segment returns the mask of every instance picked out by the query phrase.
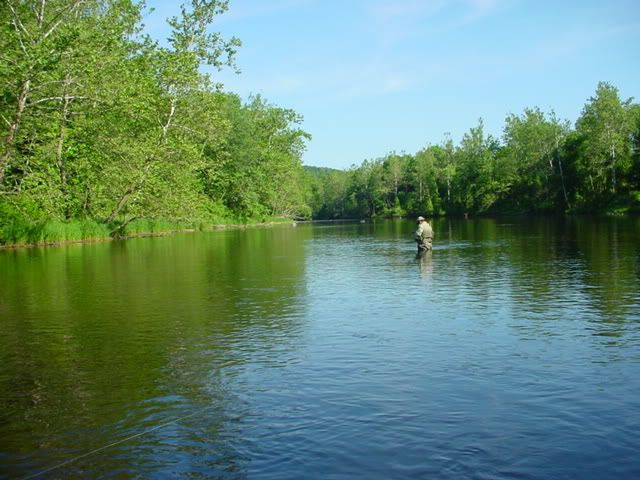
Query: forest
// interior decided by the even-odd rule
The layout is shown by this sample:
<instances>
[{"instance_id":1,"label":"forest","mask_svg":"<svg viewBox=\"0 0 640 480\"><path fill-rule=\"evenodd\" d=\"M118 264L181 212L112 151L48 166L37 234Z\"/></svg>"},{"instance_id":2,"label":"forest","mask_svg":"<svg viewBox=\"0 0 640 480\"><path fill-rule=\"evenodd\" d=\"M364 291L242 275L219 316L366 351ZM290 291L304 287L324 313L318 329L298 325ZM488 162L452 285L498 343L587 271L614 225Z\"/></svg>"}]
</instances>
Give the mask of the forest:
<instances>
[{"instance_id":1,"label":"forest","mask_svg":"<svg viewBox=\"0 0 640 480\"><path fill-rule=\"evenodd\" d=\"M414 154L392 152L381 158L365 161L347 171L313 168L308 170L311 177L309 201L315 218L354 218L416 214L429 215L567 213L609 213L616 214L640 211L640 106L631 99L622 100L616 87L600 81L593 97L589 97L573 129L568 121L559 119L553 111L546 113L535 107L526 109L519 115L511 114L505 119L502 138L496 138L485 133L482 119L466 133L457 145L448 135L439 145L429 145Z\"/></svg>"},{"instance_id":2,"label":"forest","mask_svg":"<svg viewBox=\"0 0 640 480\"><path fill-rule=\"evenodd\" d=\"M228 1L194 0L181 8L181 15L167 20L172 30L166 46L153 40L143 32L144 4L130 0L7 0L0 3L0 117L0 243L27 243L112 236L134 231L190 226L196 228L215 224L275 218L311 217L305 197L301 157L309 135L301 129L302 117L292 110L276 106L257 95L244 101L236 94L225 92L212 76L202 73L203 67L236 69L235 56L241 41L210 32L211 23L228 9Z\"/></svg>"},{"instance_id":3,"label":"forest","mask_svg":"<svg viewBox=\"0 0 640 480\"><path fill-rule=\"evenodd\" d=\"M236 54L242 42L211 32L211 24L228 10L228 0L193 0L181 7L181 14L168 20L171 31L167 43L159 43L144 32L145 4L131 0L2 0L0 8L0 244L19 244L91 239L182 228L202 229L218 224L264 222L280 219L325 219L399 216L418 213L431 215L595 211L627 212L640 206L640 105L621 97L615 86L601 81L574 126L535 107L506 118L502 139L485 134L482 119L456 145L448 135L439 145L429 145L414 154L391 152L382 158L367 160L344 171L303 166L302 157L311 136L302 129L303 116L257 95L246 99L224 89L209 72L236 68Z\"/></svg>"}]
</instances>

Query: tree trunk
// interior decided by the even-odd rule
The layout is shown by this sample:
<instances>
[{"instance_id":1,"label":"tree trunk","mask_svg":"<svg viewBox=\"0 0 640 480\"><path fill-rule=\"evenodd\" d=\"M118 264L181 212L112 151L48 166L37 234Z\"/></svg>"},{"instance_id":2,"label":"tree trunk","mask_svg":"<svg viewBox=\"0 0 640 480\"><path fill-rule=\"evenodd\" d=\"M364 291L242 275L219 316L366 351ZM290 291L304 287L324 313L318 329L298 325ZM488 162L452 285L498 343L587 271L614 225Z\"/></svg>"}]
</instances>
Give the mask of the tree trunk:
<instances>
[{"instance_id":1,"label":"tree trunk","mask_svg":"<svg viewBox=\"0 0 640 480\"><path fill-rule=\"evenodd\" d=\"M567 208L571 208L566 189L563 170L562 163L561 159L559 157L558 160L559 171L561 179L561 183L563 194L565 200L565 204Z\"/></svg>"},{"instance_id":2,"label":"tree trunk","mask_svg":"<svg viewBox=\"0 0 640 480\"><path fill-rule=\"evenodd\" d=\"M85 216L91 216L92 214L91 188L87 185L85 188L85 197L83 203L83 211Z\"/></svg>"},{"instance_id":3,"label":"tree trunk","mask_svg":"<svg viewBox=\"0 0 640 480\"><path fill-rule=\"evenodd\" d=\"M170 102L170 110L167 119L166 123L163 125L162 130L161 143L166 144L168 132L175 114L176 108L176 99L172 98Z\"/></svg>"},{"instance_id":4,"label":"tree trunk","mask_svg":"<svg viewBox=\"0 0 640 480\"><path fill-rule=\"evenodd\" d=\"M611 142L610 149L611 160L612 178L612 190L613 194L616 194L617 185L616 170L616 156L615 145Z\"/></svg>"},{"instance_id":5,"label":"tree trunk","mask_svg":"<svg viewBox=\"0 0 640 480\"><path fill-rule=\"evenodd\" d=\"M139 217L134 216L126 220L121 224L112 229L110 233L111 236L120 236L115 234L118 234L116 233L122 231L125 227L133 221L137 219Z\"/></svg>"},{"instance_id":6,"label":"tree trunk","mask_svg":"<svg viewBox=\"0 0 640 480\"><path fill-rule=\"evenodd\" d=\"M556 143L556 148L555 153L557 157L557 162L559 169L563 194L565 201L566 208L570 208L570 204L569 202L565 184L562 162L561 158L559 154L559 140L557 135L555 139Z\"/></svg>"},{"instance_id":7,"label":"tree trunk","mask_svg":"<svg viewBox=\"0 0 640 480\"><path fill-rule=\"evenodd\" d=\"M66 197L67 191L67 177L65 161L63 153L64 143L66 135L67 123L68 116L71 99L67 94L67 89L71 82L70 78L67 76L64 83L62 112L59 128L57 145L56 146L56 162L58 167L61 184L61 191Z\"/></svg>"},{"instance_id":8,"label":"tree trunk","mask_svg":"<svg viewBox=\"0 0 640 480\"><path fill-rule=\"evenodd\" d=\"M109 223L113 222L122 209L125 207L128 202L130 197L143 185L146 179L146 171L140 180L130 185L121 197L113 211L105 221L105 223Z\"/></svg>"}]
</instances>

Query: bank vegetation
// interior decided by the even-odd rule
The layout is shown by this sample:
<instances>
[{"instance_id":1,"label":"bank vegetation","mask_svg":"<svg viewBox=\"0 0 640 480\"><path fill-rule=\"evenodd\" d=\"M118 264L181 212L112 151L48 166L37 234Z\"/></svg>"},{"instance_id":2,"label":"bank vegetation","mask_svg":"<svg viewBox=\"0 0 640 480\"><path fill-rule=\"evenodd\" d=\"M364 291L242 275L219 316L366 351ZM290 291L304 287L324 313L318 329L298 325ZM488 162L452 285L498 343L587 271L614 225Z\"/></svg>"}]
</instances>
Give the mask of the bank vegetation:
<instances>
[{"instance_id":1,"label":"bank vegetation","mask_svg":"<svg viewBox=\"0 0 640 480\"><path fill-rule=\"evenodd\" d=\"M211 31L216 19L229 8L226 0L192 0L182 7L180 15L168 20L170 35L164 44L144 33L145 4L131 0L5 0L0 3L0 244L33 244L94 239L182 229L203 229L222 224L245 224L285 219L382 217L420 213L434 215L457 214L598 211L626 212L640 206L640 107L630 99L622 99L613 84L600 83L574 126L535 107L507 117L501 139L486 134L481 120L456 144L448 137L413 154L393 152L379 159L367 160L345 171L303 167L301 159L310 135L302 129L302 117L293 110L275 105L258 95L245 100L216 83L216 71L236 68L235 57L241 41Z\"/></svg>"}]
</instances>

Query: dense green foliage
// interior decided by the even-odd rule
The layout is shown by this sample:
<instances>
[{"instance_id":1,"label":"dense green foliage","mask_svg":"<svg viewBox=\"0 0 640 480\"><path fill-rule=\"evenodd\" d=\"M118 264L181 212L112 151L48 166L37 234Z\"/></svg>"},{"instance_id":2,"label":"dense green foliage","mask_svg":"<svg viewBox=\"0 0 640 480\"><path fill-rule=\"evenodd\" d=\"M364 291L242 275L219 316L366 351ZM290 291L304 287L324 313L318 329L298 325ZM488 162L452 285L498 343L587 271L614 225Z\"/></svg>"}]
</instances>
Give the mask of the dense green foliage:
<instances>
[{"instance_id":1,"label":"dense green foliage","mask_svg":"<svg viewBox=\"0 0 640 480\"><path fill-rule=\"evenodd\" d=\"M588 100L573 130L567 121L560 121L553 112L546 114L537 108L526 109L521 115L509 115L505 121L503 139L498 139L485 134L482 120L464 135L458 146L449 137L440 145L429 146L412 155L394 152L375 160L367 160L347 171L309 171L311 203L315 217L328 218L391 216L420 213L433 215L458 214L590 211L619 211L640 210L640 105L620 99L617 88L603 82L598 85L595 96Z\"/></svg>"},{"instance_id":2,"label":"dense green foliage","mask_svg":"<svg viewBox=\"0 0 640 480\"><path fill-rule=\"evenodd\" d=\"M165 47L153 41L141 32L144 6L132 0L4 0L0 6L0 244L83 238L81 225L96 225L101 234L121 234L136 219L195 225L311 215L304 198L301 157L308 135L300 129L301 117L292 111L274 106L257 96L244 104L236 94L224 93L200 67L235 67L234 58L239 41L208 32L212 22L229 8L226 0L191 0L179 16L168 20L172 32ZM57 236L37 233L49 230L60 232ZM86 239L95 234L89 228Z\"/></svg>"},{"instance_id":3,"label":"dense green foliage","mask_svg":"<svg viewBox=\"0 0 640 480\"><path fill-rule=\"evenodd\" d=\"M413 154L392 153L344 171L302 167L301 158L309 135L300 128L302 118L294 111L272 105L259 96L244 100L223 90L201 67L234 68L239 40L210 33L210 25L229 8L227 0L190 0L179 16L168 20L172 32L165 46L153 41L141 29L145 5L133 0L5 0L0 3L0 243L30 243L86 239L159 229L198 228L221 223L259 221L272 218L339 218L402 215L412 213L441 214L549 211L628 210L640 204L640 105L621 99L616 88L601 82L572 130L568 122L534 108L506 118L502 140L485 134L482 120L455 145L451 139Z\"/></svg>"}]
</instances>

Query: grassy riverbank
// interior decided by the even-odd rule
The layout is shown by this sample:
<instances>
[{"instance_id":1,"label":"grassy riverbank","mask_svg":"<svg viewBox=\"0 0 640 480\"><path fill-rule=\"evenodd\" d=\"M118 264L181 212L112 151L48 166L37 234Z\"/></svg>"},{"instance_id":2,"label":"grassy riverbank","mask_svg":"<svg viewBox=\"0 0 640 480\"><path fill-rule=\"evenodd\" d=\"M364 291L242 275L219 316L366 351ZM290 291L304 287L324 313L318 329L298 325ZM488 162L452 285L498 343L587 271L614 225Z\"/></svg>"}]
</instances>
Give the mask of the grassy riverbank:
<instances>
[{"instance_id":1,"label":"grassy riverbank","mask_svg":"<svg viewBox=\"0 0 640 480\"><path fill-rule=\"evenodd\" d=\"M249 226L267 225L290 222L289 218L267 217L258 219L224 218L213 221L179 221L164 219L140 219L132 221L122 228L115 230L107 224L88 219L66 222L55 220L27 223L16 221L4 226L0 226L0 248L10 248L34 246L41 246L102 241L143 236L165 235L179 232L202 231L227 228L241 228Z\"/></svg>"}]
</instances>

